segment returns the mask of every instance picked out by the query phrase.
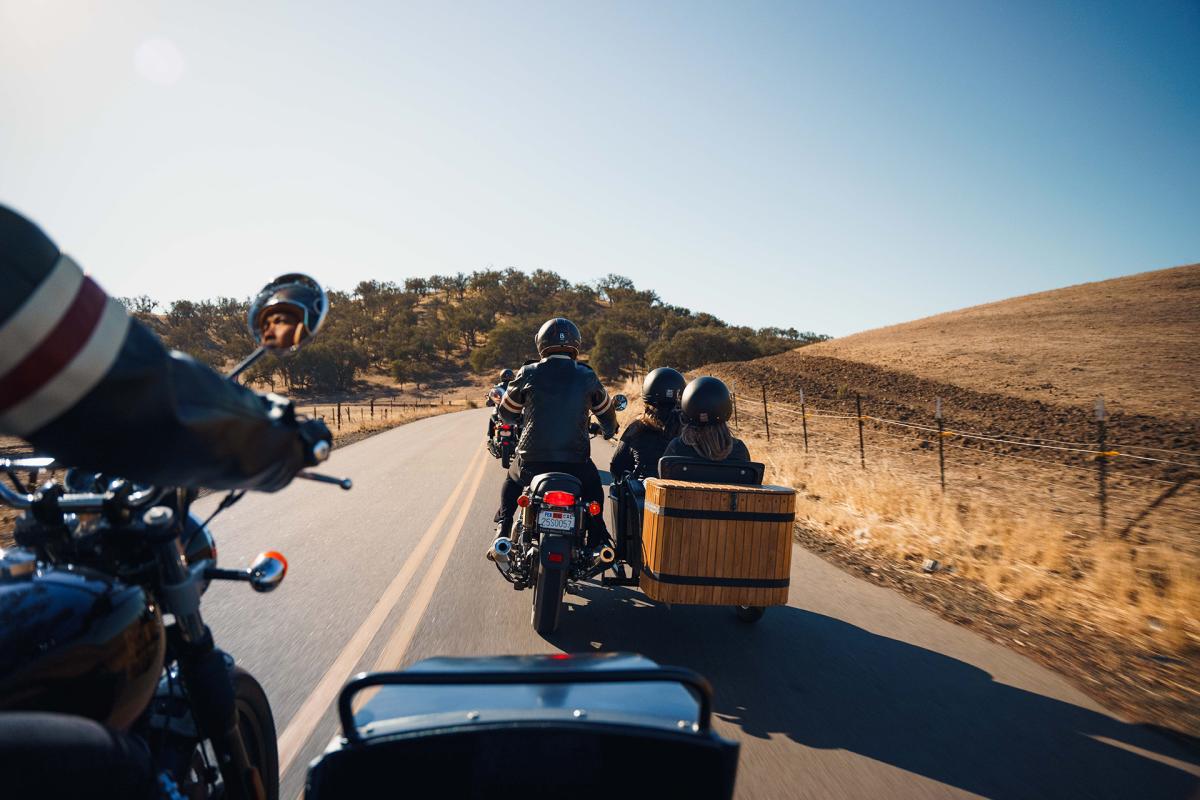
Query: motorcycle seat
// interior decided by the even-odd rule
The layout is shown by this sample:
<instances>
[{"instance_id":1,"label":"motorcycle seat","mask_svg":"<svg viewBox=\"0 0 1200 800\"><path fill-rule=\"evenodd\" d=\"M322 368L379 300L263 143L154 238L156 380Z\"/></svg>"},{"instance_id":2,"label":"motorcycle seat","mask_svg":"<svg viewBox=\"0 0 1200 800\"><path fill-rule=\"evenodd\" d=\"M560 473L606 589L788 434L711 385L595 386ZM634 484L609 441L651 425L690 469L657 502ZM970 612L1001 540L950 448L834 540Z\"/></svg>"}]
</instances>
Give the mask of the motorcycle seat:
<instances>
[{"instance_id":1,"label":"motorcycle seat","mask_svg":"<svg viewBox=\"0 0 1200 800\"><path fill-rule=\"evenodd\" d=\"M569 474L557 472L551 472L535 475L529 485L531 495L539 498L549 491L566 491L578 497L582 494L582 485L578 478Z\"/></svg>"}]
</instances>

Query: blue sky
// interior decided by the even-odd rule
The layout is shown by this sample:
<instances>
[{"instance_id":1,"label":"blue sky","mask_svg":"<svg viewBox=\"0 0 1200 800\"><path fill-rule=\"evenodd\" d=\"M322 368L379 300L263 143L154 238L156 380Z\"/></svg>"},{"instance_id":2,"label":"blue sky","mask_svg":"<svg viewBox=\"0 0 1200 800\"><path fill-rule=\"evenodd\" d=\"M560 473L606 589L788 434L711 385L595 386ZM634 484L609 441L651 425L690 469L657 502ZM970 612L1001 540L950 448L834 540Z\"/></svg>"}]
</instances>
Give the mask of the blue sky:
<instances>
[{"instance_id":1,"label":"blue sky","mask_svg":"<svg viewBox=\"0 0 1200 800\"><path fill-rule=\"evenodd\" d=\"M1200 261L1200 3L935 2L743 3L39 3L0 1L0 200L32 215L114 294L146 293L159 299L248 294L273 274L300 268L341 289L359 281L494 267L550 268L580 282L619 272L676 304L707 310L738 324L795 326L839 335L1033 291Z\"/></svg>"}]
</instances>

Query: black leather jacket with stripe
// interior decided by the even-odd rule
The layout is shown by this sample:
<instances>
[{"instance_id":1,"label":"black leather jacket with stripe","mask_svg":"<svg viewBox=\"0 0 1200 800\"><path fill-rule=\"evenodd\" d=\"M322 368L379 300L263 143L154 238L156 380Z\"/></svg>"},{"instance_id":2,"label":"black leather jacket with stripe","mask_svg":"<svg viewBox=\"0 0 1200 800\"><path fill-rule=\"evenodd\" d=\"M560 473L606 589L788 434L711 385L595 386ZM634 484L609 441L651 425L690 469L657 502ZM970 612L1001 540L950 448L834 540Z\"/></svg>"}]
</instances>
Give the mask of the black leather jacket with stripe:
<instances>
[{"instance_id":1,"label":"black leather jacket with stripe","mask_svg":"<svg viewBox=\"0 0 1200 800\"><path fill-rule=\"evenodd\" d=\"M549 462L582 463L590 459L590 438L588 432L590 415L595 414L607 439L616 432L616 414L612 400L592 369L565 355L554 355L538 362L524 366L510 383L500 406L501 415L513 423L521 416L522 431L516 452L524 462Z\"/></svg>"},{"instance_id":2,"label":"black leather jacket with stripe","mask_svg":"<svg viewBox=\"0 0 1200 800\"><path fill-rule=\"evenodd\" d=\"M316 427L300 427L283 398L265 397L233 383L182 353L168 352L152 332L127 316L123 307L105 293L31 221L0 205L0 361L0 434L19 436L61 463L159 485L275 490L285 485L310 460L311 444L324 437Z\"/></svg>"}]
</instances>

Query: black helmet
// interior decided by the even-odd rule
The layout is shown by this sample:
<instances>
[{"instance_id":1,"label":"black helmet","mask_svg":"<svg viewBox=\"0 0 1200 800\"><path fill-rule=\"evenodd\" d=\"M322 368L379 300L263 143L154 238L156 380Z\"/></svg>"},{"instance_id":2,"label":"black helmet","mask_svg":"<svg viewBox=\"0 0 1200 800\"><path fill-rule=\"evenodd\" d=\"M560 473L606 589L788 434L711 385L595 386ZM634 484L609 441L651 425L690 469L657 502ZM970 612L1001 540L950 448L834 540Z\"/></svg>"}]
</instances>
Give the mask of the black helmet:
<instances>
[{"instance_id":1,"label":"black helmet","mask_svg":"<svg viewBox=\"0 0 1200 800\"><path fill-rule=\"evenodd\" d=\"M678 371L669 367L662 367L653 370L646 375L642 389L642 398L646 404L667 409L678 406L686 383L684 376Z\"/></svg>"},{"instance_id":2,"label":"black helmet","mask_svg":"<svg viewBox=\"0 0 1200 800\"><path fill-rule=\"evenodd\" d=\"M280 306L287 306L295 311L308 336L314 335L321 326L328 309L328 302L324 289L308 275L294 273L278 277L266 286L251 303L248 316L249 329L253 338L258 339L262 321L267 312Z\"/></svg>"},{"instance_id":3,"label":"black helmet","mask_svg":"<svg viewBox=\"0 0 1200 800\"><path fill-rule=\"evenodd\" d=\"M513 380L515 376L513 370L507 368L501 372L499 382L508 382Z\"/></svg>"},{"instance_id":4,"label":"black helmet","mask_svg":"<svg viewBox=\"0 0 1200 800\"><path fill-rule=\"evenodd\" d=\"M682 410L687 422L691 424L704 425L728 420L732 413L732 399L727 386L720 380L714 377L706 376L691 381L682 392Z\"/></svg>"},{"instance_id":5,"label":"black helmet","mask_svg":"<svg viewBox=\"0 0 1200 800\"><path fill-rule=\"evenodd\" d=\"M541 327L535 337L535 344L539 355L543 358L553 354L566 353L573 357L577 356L581 345L581 334L577 326L571 321L561 317L557 317L547 321Z\"/></svg>"}]
</instances>

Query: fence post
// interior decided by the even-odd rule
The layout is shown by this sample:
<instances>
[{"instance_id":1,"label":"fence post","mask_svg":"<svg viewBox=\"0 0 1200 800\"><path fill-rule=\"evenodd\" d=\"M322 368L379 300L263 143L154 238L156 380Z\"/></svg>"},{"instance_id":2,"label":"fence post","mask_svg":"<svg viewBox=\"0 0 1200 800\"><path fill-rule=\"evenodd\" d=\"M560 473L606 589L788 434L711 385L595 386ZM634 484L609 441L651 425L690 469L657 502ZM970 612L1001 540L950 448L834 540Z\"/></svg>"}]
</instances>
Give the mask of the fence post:
<instances>
[{"instance_id":1,"label":"fence post","mask_svg":"<svg viewBox=\"0 0 1200 800\"><path fill-rule=\"evenodd\" d=\"M337 404L337 428L339 431L341 427L342 413L342 406L340 400Z\"/></svg>"},{"instance_id":2,"label":"fence post","mask_svg":"<svg viewBox=\"0 0 1200 800\"><path fill-rule=\"evenodd\" d=\"M374 410L375 399L372 397L370 400L370 416L373 420L375 415Z\"/></svg>"},{"instance_id":3,"label":"fence post","mask_svg":"<svg viewBox=\"0 0 1200 800\"><path fill-rule=\"evenodd\" d=\"M766 388L764 383L762 386L762 397L764 416L764 423L767 441L770 442L770 435Z\"/></svg>"},{"instance_id":4,"label":"fence post","mask_svg":"<svg viewBox=\"0 0 1200 800\"><path fill-rule=\"evenodd\" d=\"M802 424L804 448L805 452L808 453L808 440L806 414L806 407L803 389L800 389L800 400L802 415Z\"/></svg>"},{"instance_id":5,"label":"fence post","mask_svg":"<svg viewBox=\"0 0 1200 800\"><path fill-rule=\"evenodd\" d=\"M937 397L935 414L936 418L938 433L938 448L940 481L941 489L944 493L945 487L944 446L944 424L942 410L942 402L940 397Z\"/></svg>"},{"instance_id":6,"label":"fence post","mask_svg":"<svg viewBox=\"0 0 1200 800\"><path fill-rule=\"evenodd\" d=\"M740 426L738 421L737 400L737 385L735 380L732 385L734 390L731 397L733 403L734 425L740 432Z\"/></svg>"},{"instance_id":7,"label":"fence post","mask_svg":"<svg viewBox=\"0 0 1200 800\"><path fill-rule=\"evenodd\" d=\"M861 395L856 392L856 405L858 425L858 432L860 448L860 465L865 470L865 449L863 427L863 421L861 399Z\"/></svg>"},{"instance_id":8,"label":"fence post","mask_svg":"<svg viewBox=\"0 0 1200 800\"><path fill-rule=\"evenodd\" d=\"M1100 454L1097 458L1099 465L1098 475L1099 487L1099 503L1100 533L1102 537L1105 533L1107 521L1106 496L1107 459L1106 450L1106 417L1103 397L1099 396L1096 400L1095 407L1096 419L1098 430L1098 447Z\"/></svg>"}]
</instances>

